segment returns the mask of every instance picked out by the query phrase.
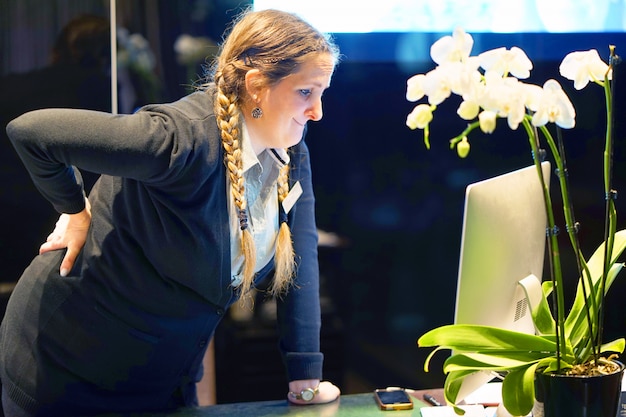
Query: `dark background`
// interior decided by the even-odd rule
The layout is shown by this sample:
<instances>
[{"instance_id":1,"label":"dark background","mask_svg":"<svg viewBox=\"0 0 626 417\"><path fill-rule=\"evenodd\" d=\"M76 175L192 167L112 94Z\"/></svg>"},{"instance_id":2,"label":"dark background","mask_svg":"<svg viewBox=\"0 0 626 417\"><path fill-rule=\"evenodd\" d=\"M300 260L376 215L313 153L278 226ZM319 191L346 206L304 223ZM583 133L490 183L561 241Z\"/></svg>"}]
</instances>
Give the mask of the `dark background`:
<instances>
[{"instance_id":1,"label":"dark background","mask_svg":"<svg viewBox=\"0 0 626 417\"><path fill-rule=\"evenodd\" d=\"M388 385L427 388L442 385L443 378L436 360L433 372L425 373L421 367L428 352L417 348L416 339L424 332L453 319L465 187L470 183L532 164L524 131L511 131L502 119L493 135L476 132L469 138L473 146L469 157L461 160L448 147L448 140L464 130L466 124L455 115L459 101L452 99L438 107L431 129L432 148L426 151L420 131L410 131L404 123L414 104L405 100L406 80L413 74L427 72L435 66L428 60L427 47L441 35L415 35L412 56L399 58L395 52L412 39L391 34L377 37L338 35L337 40L345 55L324 98L324 120L310 124L307 142L311 151L319 228L340 237L340 245L320 247L324 321L322 347L326 355L325 376L338 384L344 393L363 392ZM530 81L539 84L552 77L560 81L577 110L577 129L564 132L577 219L583 225L580 233L585 253L590 254L602 239L604 201L601 167L603 145L604 103L601 88L592 85L577 93L558 73L558 64L574 40L576 50L596 48L607 57L607 39L616 44L618 53L626 51L626 34L620 33L605 38L591 35L521 35L477 36L473 55L495 46L522 46L535 64ZM218 42L226 26L245 1L118 0L118 24L146 36L158 60L154 71L160 81L159 100L172 101L187 93L188 69L178 64L172 46L181 33L208 37ZM285 380L275 345L271 309L260 302L253 318L244 321L226 320L216 334L218 402L283 398ZM29 180L5 139L0 144L1 202L0 248L2 268L0 290L10 288L58 217L31 187ZM46 15L22 12L35 4L30 0L2 0L0 7L4 76L46 66L48 51L55 34L71 17L88 11L108 17L108 1L48 1ZM626 71L619 67L616 74L615 187L620 192L626 180L624 139L626 134L624 123ZM625 329L621 299L626 292L622 277L610 293L606 329L607 337L622 335ZM0 83L4 124L9 112L21 112L5 84ZM570 253L563 254L566 274L572 283L576 276ZM14 59L16 47L34 58L27 62ZM617 199L618 208L623 212L623 200Z\"/></svg>"}]
</instances>

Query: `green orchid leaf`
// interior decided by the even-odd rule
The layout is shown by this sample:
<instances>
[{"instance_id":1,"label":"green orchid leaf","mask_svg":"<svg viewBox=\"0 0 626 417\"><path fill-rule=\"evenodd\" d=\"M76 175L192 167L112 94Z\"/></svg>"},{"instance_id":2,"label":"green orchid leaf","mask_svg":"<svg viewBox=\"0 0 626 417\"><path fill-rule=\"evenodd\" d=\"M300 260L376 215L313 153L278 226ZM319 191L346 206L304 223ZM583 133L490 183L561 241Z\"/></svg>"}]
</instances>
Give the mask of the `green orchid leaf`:
<instances>
[{"instance_id":1,"label":"green orchid leaf","mask_svg":"<svg viewBox=\"0 0 626 417\"><path fill-rule=\"evenodd\" d=\"M602 298L608 291L623 267L623 263L615 263L626 248L626 229L615 233L615 237L613 243L610 263L611 267L606 278L604 294L601 294L601 282L604 266L604 243L600 245L586 263L587 270L590 275L593 284L591 290L587 284L584 289L582 284L588 282L586 277L581 277L578 283L576 295L570 311L565 322L565 333L570 342L576 349L579 362L585 361L592 353L591 344L594 337L589 327L590 323L588 318L587 303L590 307L589 314L594 327L598 321L597 312L597 305L602 302ZM585 299L585 289L588 294ZM594 329L595 334L598 329Z\"/></svg>"},{"instance_id":2,"label":"green orchid leaf","mask_svg":"<svg viewBox=\"0 0 626 417\"><path fill-rule=\"evenodd\" d=\"M444 396L448 404L455 404L457 401L458 394L460 391L464 378L472 374L476 373L476 371L471 370L469 371L457 371L449 372L446 377L444 385Z\"/></svg>"},{"instance_id":3,"label":"green orchid leaf","mask_svg":"<svg viewBox=\"0 0 626 417\"><path fill-rule=\"evenodd\" d=\"M552 291L553 287L552 282L548 281L542 282L542 289L543 297L540 298L538 306L533 304L531 313L534 325L536 330L539 335L545 335L554 334L555 330L555 322L548 302L548 298Z\"/></svg>"},{"instance_id":4,"label":"green orchid leaf","mask_svg":"<svg viewBox=\"0 0 626 417\"><path fill-rule=\"evenodd\" d=\"M534 402L534 386L535 372L538 365L537 363L530 366L510 371L503 380L502 389L503 406L514 416L525 416L529 414L532 409Z\"/></svg>"},{"instance_id":5,"label":"green orchid leaf","mask_svg":"<svg viewBox=\"0 0 626 417\"><path fill-rule=\"evenodd\" d=\"M626 340L623 338L621 338L604 344L603 343L600 350L602 353L609 352L619 353L623 353L626 347Z\"/></svg>"},{"instance_id":6,"label":"green orchid leaf","mask_svg":"<svg viewBox=\"0 0 626 417\"><path fill-rule=\"evenodd\" d=\"M418 339L418 346L423 347L432 347L437 346L454 350L465 351L481 351L493 349L502 350L502 349L514 351L553 351L555 347L554 342L549 337L532 335L504 329L488 326L465 324L453 324L439 327L427 332Z\"/></svg>"},{"instance_id":7,"label":"green orchid leaf","mask_svg":"<svg viewBox=\"0 0 626 417\"><path fill-rule=\"evenodd\" d=\"M430 362L433 356L438 352L442 350L447 350L447 348L443 347L438 347L432 351L427 357L424 363L424 371L427 372L429 371L430 366Z\"/></svg>"},{"instance_id":8,"label":"green orchid leaf","mask_svg":"<svg viewBox=\"0 0 626 417\"><path fill-rule=\"evenodd\" d=\"M589 338L589 323L587 317L587 311L585 305L585 301L584 292L582 286L582 282L579 281L576 296L573 304L565 323L565 332L573 346L580 345L585 338ZM623 264L619 263L612 266L607 276L605 287L605 293L607 293L619 273L623 269ZM594 296L597 298L597 295L600 291L600 280L597 276L594 280L593 294L588 294L588 298ZM592 319L595 324L597 317L591 309Z\"/></svg>"},{"instance_id":9,"label":"green orchid leaf","mask_svg":"<svg viewBox=\"0 0 626 417\"><path fill-rule=\"evenodd\" d=\"M451 355L444 363L444 373L466 370L479 370L502 371L518 368L526 367L543 359L549 356L553 356L555 352L523 352L498 351L494 352L464 353Z\"/></svg>"},{"instance_id":10,"label":"green orchid leaf","mask_svg":"<svg viewBox=\"0 0 626 417\"><path fill-rule=\"evenodd\" d=\"M455 405L453 405L453 409L456 414L459 415L465 415L466 411L461 408Z\"/></svg>"},{"instance_id":11,"label":"green orchid leaf","mask_svg":"<svg viewBox=\"0 0 626 417\"><path fill-rule=\"evenodd\" d=\"M551 281L543 281L542 284L542 289L544 297L544 298L548 298L552 293L554 288L553 282Z\"/></svg>"},{"instance_id":12,"label":"green orchid leaf","mask_svg":"<svg viewBox=\"0 0 626 417\"><path fill-rule=\"evenodd\" d=\"M587 262L589 270L596 273L592 273L592 277L596 277L599 278L602 274L604 262L604 243L602 243L591 256ZM626 248L626 229L615 232L612 254L610 262L612 264L616 263L618 258Z\"/></svg>"},{"instance_id":13,"label":"green orchid leaf","mask_svg":"<svg viewBox=\"0 0 626 417\"><path fill-rule=\"evenodd\" d=\"M562 360L559 367L559 361L556 356L546 358L542 360L538 363L537 370L543 373L549 373L558 372L559 370L571 368L571 364L567 363Z\"/></svg>"},{"instance_id":14,"label":"green orchid leaf","mask_svg":"<svg viewBox=\"0 0 626 417\"><path fill-rule=\"evenodd\" d=\"M554 334L555 330L555 321L552 315L549 304L545 298L542 298L540 303L537 307L533 309L532 314L534 324L537 332L541 335Z\"/></svg>"}]
</instances>

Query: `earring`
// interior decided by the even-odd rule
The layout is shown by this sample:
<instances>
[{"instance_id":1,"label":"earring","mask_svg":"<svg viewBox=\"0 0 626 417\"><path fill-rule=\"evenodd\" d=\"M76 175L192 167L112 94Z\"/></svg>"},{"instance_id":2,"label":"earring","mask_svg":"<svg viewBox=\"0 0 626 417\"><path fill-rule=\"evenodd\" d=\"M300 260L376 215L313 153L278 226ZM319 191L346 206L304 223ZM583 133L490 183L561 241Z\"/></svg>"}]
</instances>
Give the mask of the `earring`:
<instances>
[{"instance_id":1,"label":"earring","mask_svg":"<svg viewBox=\"0 0 626 417\"><path fill-rule=\"evenodd\" d=\"M262 117L263 116L263 112L261 108L257 107L255 107L252 111L251 113L253 118L258 119Z\"/></svg>"}]
</instances>

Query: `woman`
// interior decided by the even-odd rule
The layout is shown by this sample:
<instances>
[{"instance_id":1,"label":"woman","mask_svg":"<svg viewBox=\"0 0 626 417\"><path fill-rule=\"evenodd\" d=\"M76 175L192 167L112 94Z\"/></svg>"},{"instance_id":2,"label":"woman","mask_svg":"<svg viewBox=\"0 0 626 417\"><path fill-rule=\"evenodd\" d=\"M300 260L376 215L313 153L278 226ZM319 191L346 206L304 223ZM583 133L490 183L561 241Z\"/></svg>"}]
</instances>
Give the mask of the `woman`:
<instances>
[{"instance_id":1,"label":"woman","mask_svg":"<svg viewBox=\"0 0 626 417\"><path fill-rule=\"evenodd\" d=\"M83 110L49 109L28 113L10 123L6 131L40 191L62 215L56 228L22 276L12 296L0 332L0 371L5 412L33 416L67 416L115 412L163 410L196 404L195 382L201 378L200 366L207 344L227 307L273 276L269 289L277 298L281 348L289 380L288 400L298 404L334 401L340 389L322 378L322 355L319 351L319 316L317 244L309 153L302 139L308 121L322 118L321 96L330 83L339 52L332 42L298 17L281 11L245 12L231 29L212 68L212 81L201 90L171 104L146 106L135 114L119 116ZM74 167L102 174L87 200Z\"/></svg>"}]
</instances>

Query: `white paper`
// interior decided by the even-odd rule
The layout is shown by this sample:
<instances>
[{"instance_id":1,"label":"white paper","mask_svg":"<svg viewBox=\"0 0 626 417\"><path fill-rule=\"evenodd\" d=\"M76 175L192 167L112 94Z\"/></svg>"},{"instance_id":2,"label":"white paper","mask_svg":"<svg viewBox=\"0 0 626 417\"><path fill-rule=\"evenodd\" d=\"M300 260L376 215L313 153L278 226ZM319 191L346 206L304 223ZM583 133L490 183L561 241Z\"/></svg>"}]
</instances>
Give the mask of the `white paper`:
<instances>
[{"instance_id":1,"label":"white paper","mask_svg":"<svg viewBox=\"0 0 626 417\"><path fill-rule=\"evenodd\" d=\"M496 405L502 402L502 393L501 395L502 383L500 382L491 382L484 385L464 398L465 403L470 404Z\"/></svg>"},{"instance_id":2,"label":"white paper","mask_svg":"<svg viewBox=\"0 0 626 417\"><path fill-rule=\"evenodd\" d=\"M449 406L437 406L433 407L422 407L420 410L422 417L459 417L455 412L453 407ZM464 417L485 417L486 415L484 406L479 405L460 405L459 408L465 410Z\"/></svg>"}]
</instances>

